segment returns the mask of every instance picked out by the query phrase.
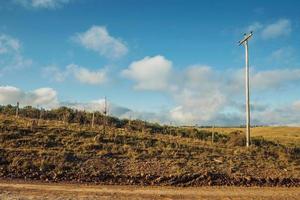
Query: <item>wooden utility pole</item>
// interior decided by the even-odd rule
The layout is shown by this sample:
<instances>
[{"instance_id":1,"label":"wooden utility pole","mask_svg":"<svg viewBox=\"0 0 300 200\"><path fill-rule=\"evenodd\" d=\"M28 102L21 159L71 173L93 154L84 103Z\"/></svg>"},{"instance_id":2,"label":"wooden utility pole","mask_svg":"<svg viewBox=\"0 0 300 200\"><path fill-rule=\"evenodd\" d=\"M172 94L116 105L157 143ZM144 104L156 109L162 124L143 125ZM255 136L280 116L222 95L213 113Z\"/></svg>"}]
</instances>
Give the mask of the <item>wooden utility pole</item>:
<instances>
[{"instance_id":1,"label":"wooden utility pole","mask_svg":"<svg viewBox=\"0 0 300 200\"><path fill-rule=\"evenodd\" d=\"M245 66L246 64L245 70L245 74L246 78L245 79L246 97L246 146L249 147L250 143L250 95L249 78L249 65L248 48L248 40L252 37L253 33L251 31L250 34L246 34L244 35L244 39L239 42L239 45L244 44L245 48Z\"/></svg>"},{"instance_id":2,"label":"wooden utility pole","mask_svg":"<svg viewBox=\"0 0 300 200\"><path fill-rule=\"evenodd\" d=\"M16 116L18 119L19 109L19 102L17 102L16 109Z\"/></svg>"}]
</instances>

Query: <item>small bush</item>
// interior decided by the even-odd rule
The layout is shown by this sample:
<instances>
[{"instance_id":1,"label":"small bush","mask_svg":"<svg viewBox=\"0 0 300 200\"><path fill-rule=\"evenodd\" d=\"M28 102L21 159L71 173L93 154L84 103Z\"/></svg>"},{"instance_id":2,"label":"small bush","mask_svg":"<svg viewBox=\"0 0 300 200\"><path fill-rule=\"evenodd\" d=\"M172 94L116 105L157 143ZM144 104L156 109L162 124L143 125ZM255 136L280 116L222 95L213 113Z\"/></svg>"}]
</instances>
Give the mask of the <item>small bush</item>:
<instances>
[{"instance_id":1,"label":"small bush","mask_svg":"<svg viewBox=\"0 0 300 200\"><path fill-rule=\"evenodd\" d=\"M241 131L236 131L232 132L228 135L229 139L228 138L227 145L230 146L245 146L246 140L245 136L243 135Z\"/></svg>"}]
</instances>

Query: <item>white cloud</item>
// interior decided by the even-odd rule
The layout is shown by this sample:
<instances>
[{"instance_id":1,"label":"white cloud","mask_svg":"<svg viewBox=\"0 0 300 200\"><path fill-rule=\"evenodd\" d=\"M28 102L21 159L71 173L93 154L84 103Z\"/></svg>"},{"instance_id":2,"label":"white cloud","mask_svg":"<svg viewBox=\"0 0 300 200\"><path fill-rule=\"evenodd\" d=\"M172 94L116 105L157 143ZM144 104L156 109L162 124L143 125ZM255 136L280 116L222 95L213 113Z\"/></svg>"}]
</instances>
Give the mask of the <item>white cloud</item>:
<instances>
[{"instance_id":1,"label":"white cloud","mask_svg":"<svg viewBox=\"0 0 300 200\"><path fill-rule=\"evenodd\" d=\"M69 107L74 109L81 110L90 111L88 112L98 111L103 113L105 108L105 99L103 98L104 99L93 100L89 102L85 103L79 102L62 102L61 105ZM113 107L112 106L110 102L107 102L107 107L109 108Z\"/></svg>"},{"instance_id":2,"label":"white cloud","mask_svg":"<svg viewBox=\"0 0 300 200\"><path fill-rule=\"evenodd\" d=\"M292 105L295 110L300 111L300 100L293 102L293 104Z\"/></svg>"},{"instance_id":3,"label":"white cloud","mask_svg":"<svg viewBox=\"0 0 300 200\"><path fill-rule=\"evenodd\" d=\"M264 29L263 29L261 34L263 39L273 39L282 36L286 36L290 34L292 30L291 24L290 20L286 19L281 19L276 22L272 24L267 25Z\"/></svg>"},{"instance_id":4,"label":"white cloud","mask_svg":"<svg viewBox=\"0 0 300 200\"><path fill-rule=\"evenodd\" d=\"M51 65L51 66L46 67L43 69L43 73L44 77L51 77L53 81L61 82L65 81L66 77L72 76L81 83L93 85L100 85L106 82L107 80L107 73L105 69L94 70L90 70L84 67L79 66L74 64L69 64L64 70L60 69L56 66Z\"/></svg>"},{"instance_id":5,"label":"white cloud","mask_svg":"<svg viewBox=\"0 0 300 200\"><path fill-rule=\"evenodd\" d=\"M198 86L199 90L189 90L190 88L184 89L189 92L183 92L177 96L174 93L174 98L177 98L178 105L176 106L168 112L164 111L156 113L147 112L132 110L128 108L120 106L108 101L108 106L109 114L115 116L122 118L140 119L164 123L175 122L176 124L195 125L195 124L202 125L239 125L244 123L244 104L234 102L232 98L234 96L239 96L243 94L227 93L226 89L221 92L223 82L221 82L217 91L213 91L209 94L201 93L201 81ZM26 92L18 88L11 86L0 86L0 104L15 104L18 100L22 106L30 105L33 106L38 106L46 108L56 108L60 106L65 106L80 110L104 112L104 99L93 100L86 103L80 102L61 102L58 100L57 93L53 88L40 88L32 91ZM252 120L253 124L262 125L295 125L300 126L299 120L300 114L300 99L291 103L280 105L265 105L254 101L252 106ZM235 108L235 111L230 111L231 108ZM180 93L181 89L176 92Z\"/></svg>"},{"instance_id":6,"label":"white cloud","mask_svg":"<svg viewBox=\"0 0 300 200\"><path fill-rule=\"evenodd\" d=\"M27 105L38 107L36 106L47 108L56 108L60 106L66 106L74 109L83 110L91 112L91 111L95 111L104 112L105 102L104 97L103 99L93 100L89 102L83 103L85 102L59 102L57 93L54 89L45 87L46 88L39 88L35 90L27 92L22 90L19 88L12 86L0 86L0 104L5 105L9 104L16 105L17 102L19 102L21 106L29 106ZM108 110L110 115L112 115L120 117L129 116L128 112L129 113L135 113L127 108L119 106L107 100L107 104Z\"/></svg>"},{"instance_id":7,"label":"white cloud","mask_svg":"<svg viewBox=\"0 0 300 200\"><path fill-rule=\"evenodd\" d=\"M58 68L58 67L54 65L49 65L51 66L48 66L44 68L42 74L43 72L43 77L50 77L51 79L52 80L57 82L61 82L65 81L65 80L69 74L70 73L66 70L62 70Z\"/></svg>"},{"instance_id":8,"label":"white cloud","mask_svg":"<svg viewBox=\"0 0 300 200\"><path fill-rule=\"evenodd\" d=\"M20 69L25 68L31 66L32 62L32 60L30 59L24 58L21 52L21 46L22 46L19 40L18 39L8 35L4 34L0 34L0 75L2 75L6 72L11 71L16 69Z\"/></svg>"},{"instance_id":9,"label":"white cloud","mask_svg":"<svg viewBox=\"0 0 300 200\"><path fill-rule=\"evenodd\" d=\"M217 114L227 102L227 97L222 93L224 82L220 74L212 69L210 66L202 65L193 65L179 72L172 71L172 62L167 60L162 56L156 56L154 57L147 57L141 60L132 63L127 69L122 72L123 76L132 79L136 81L135 89L146 90L161 90L170 95L177 105L177 106L169 111L169 120L172 121L183 124L194 124L200 122L207 122Z\"/></svg>"},{"instance_id":10,"label":"white cloud","mask_svg":"<svg viewBox=\"0 0 300 200\"><path fill-rule=\"evenodd\" d=\"M49 108L56 107L58 104L57 93L54 89L50 88L40 88L33 91L27 92L25 92L18 88L11 86L0 86L0 103L3 104L16 104L16 102L20 102L20 105L27 106L25 105L38 106L43 106Z\"/></svg>"},{"instance_id":11,"label":"white cloud","mask_svg":"<svg viewBox=\"0 0 300 200\"><path fill-rule=\"evenodd\" d=\"M93 50L103 56L114 59L119 58L127 54L128 50L127 46L126 45L121 39L115 38L109 34L109 33L106 28L107 27L99 26L92 26L90 29L83 33L78 33L73 39L87 49Z\"/></svg>"},{"instance_id":12,"label":"white cloud","mask_svg":"<svg viewBox=\"0 0 300 200\"><path fill-rule=\"evenodd\" d=\"M0 36L0 54L3 54L13 52L18 52L21 46L21 45L18 39L12 37L8 35L2 34Z\"/></svg>"},{"instance_id":13,"label":"white cloud","mask_svg":"<svg viewBox=\"0 0 300 200\"><path fill-rule=\"evenodd\" d=\"M85 103L81 102L62 102L61 104L62 106L66 106L71 108L79 110L83 110L91 112L96 111L103 113L104 113L105 107L105 99L103 98L95 100L93 100ZM110 115L121 117L132 111L129 109L115 104L107 100L106 104L108 113Z\"/></svg>"},{"instance_id":14,"label":"white cloud","mask_svg":"<svg viewBox=\"0 0 300 200\"><path fill-rule=\"evenodd\" d=\"M178 106L170 110L170 116L172 121L180 122L180 124L184 123L188 124L192 124L191 123L196 121L197 120L195 116L190 112L185 110L183 106Z\"/></svg>"},{"instance_id":15,"label":"white cloud","mask_svg":"<svg viewBox=\"0 0 300 200\"><path fill-rule=\"evenodd\" d=\"M54 9L62 7L65 4L69 3L72 0L13 0L15 3L23 6L27 8L44 9L42 8L49 9Z\"/></svg>"},{"instance_id":16,"label":"white cloud","mask_svg":"<svg viewBox=\"0 0 300 200\"><path fill-rule=\"evenodd\" d=\"M273 51L268 58L268 62L272 64L274 66L289 66L293 65L298 62L297 53L298 55L297 50L292 47L288 46L286 47L282 47Z\"/></svg>"},{"instance_id":17,"label":"white cloud","mask_svg":"<svg viewBox=\"0 0 300 200\"><path fill-rule=\"evenodd\" d=\"M195 101L194 107L189 107L186 100L178 101L187 109L186 113L193 113L195 121L206 124L209 123L217 123L221 125L239 125L240 123L244 123L244 103L242 103L244 98L244 86L245 82L244 75L244 69L240 69L238 70L219 73L215 71L209 73L217 77L217 81L213 79L211 75L198 81L200 89L198 89L194 92L200 95L188 98L188 95L184 95L190 102L193 98ZM274 70L257 71L251 70L250 75L251 91L260 96L264 95L266 91L267 93L278 92L278 88L285 88L289 85L295 86L300 80L300 69L272 69ZM252 106L253 115L252 119L255 124L288 124L288 122L292 122L295 124L298 115L294 106L282 105L276 105L270 106L262 105L263 102L258 102L252 101ZM202 90L204 86L200 87L202 83L207 90ZM211 82L206 81L210 79L214 80ZM197 101L199 105L195 106ZM291 110L295 110L292 113Z\"/></svg>"},{"instance_id":18,"label":"white cloud","mask_svg":"<svg viewBox=\"0 0 300 200\"><path fill-rule=\"evenodd\" d=\"M160 55L156 55L158 56L150 57L146 57L140 60L132 62L127 69L126 69L122 71L122 75L127 78L134 80L137 84L133 88L140 90L163 90L167 88L168 86L168 81L172 68L172 62Z\"/></svg>"},{"instance_id":19,"label":"white cloud","mask_svg":"<svg viewBox=\"0 0 300 200\"><path fill-rule=\"evenodd\" d=\"M88 70L87 68L82 67L72 64L67 66L67 70L72 72L77 80L79 80L81 83L85 83L93 85L102 84L107 80L107 76L105 71L102 69L95 71Z\"/></svg>"},{"instance_id":20,"label":"white cloud","mask_svg":"<svg viewBox=\"0 0 300 200\"><path fill-rule=\"evenodd\" d=\"M26 99L28 103L26 104L39 105L44 105L48 107L50 106L51 107L56 106L58 101L57 98L57 93L54 89L50 88L39 88L29 93L25 94L27 99Z\"/></svg>"},{"instance_id":21,"label":"white cloud","mask_svg":"<svg viewBox=\"0 0 300 200\"><path fill-rule=\"evenodd\" d=\"M254 22L254 23L250 25L246 28L246 32L250 32L251 31L255 32L260 30L264 27L263 26L260 22Z\"/></svg>"},{"instance_id":22,"label":"white cloud","mask_svg":"<svg viewBox=\"0 0 300 200\"><path fill-rule=\"evenodd\" d=\"M113 116L120 117L118 118L134 119L138 119L150 121L152 122L165 123L169 122L167 114L162 112L156 113L152 112L148 112L133 110L116 104L108 100L107 103L107 107L108 115ZM79 110L83 110L91 112L96 111L103 113L105 108L105 99L103 98L101 99L94 100L87 102L62 102L61 101L60 106L66 106L75 109Z\"/></svg>"},{"instance_id":23,"label":"white cloud","mask_svg":"<svg viewBox=\"0 0 300 200\"><path fill-rule=\"evenodd\" d=\"M275 22L270 24L264 24L260 22L255 22L250 25L247 27L245 29L246 32L254 31L255 35L261 36L260 37L265 40L272 39L274 39L283 36L288 36L292 31L292 24L290 20L288 19L280 19Z\"/></svg>"},{"instance_id":24,"label":"white cloud","mask_svg":"<svg viewBox=\"0 0 300 200\"><path fill-rule=\"evenodd\" d=\"M279 49L278 49L272 52L270 58L270 60L278 60L276 61L284 59L291 57L291 53L292 49L290 48L281 48Z\"/></svg>"},{"instance_id":25,"label":"white cloud","mask_svg":"<svg viewBox=\"0 0 300 200\"><path fill-rule=\"evenodd\" d=\"M288 104L274 106L262 111L254 112L254 118L259 124L270 125L275 125L296 126L300 126L299 117L300 119L300 100L298 100Z\"/></svg>"},{"instance_id":26,"label":"white cloud","mask_svg":"<svg viewBox=\"0 0 300 200\"><path fill-rule=\"evenodd\" d=\"M300 69L273 69L275 70L260 71L253 74L252 79L253 87L255 87L255 89L266 90L278 89L278 87L283 86L293 81L297 81L300 80Z\"/></svg>"},{"instance_id":27,"label":"white cloud","mask_svg":"<svg viewBox=\"0 0 300 200\"><path fill-rule=\"evenodd\" d=\"M146 90L154 90L163 91L170 96L175 105L169 112L165 112L161 119L165 121L173 121L179 124L189 124L191 125L198 124L202 125L215 123L219 125L239 125L244 123L244 86L245 82L244 77L244 69L218 71L207 65L194 65L178 71L173 70L167 67L166 74L162 76L162 71L157 63L143 65L153 58L147 57L139 61L133 62L131 66L121 73L126 77L136 81L135 89ZM300 82L300 70L296 69L277 69L261 71L256 71L252 69L250 75L251 89L257 94L264 95L266 91L270 92L278 90L278 88L284 88L289 85L295 85L295 81ZM261 124L267 122L263 117L262 113L269 113L281 107L269 107L259 102L253 101L252 109L254 113L261 113L258 115L254 115L253 122L257 124ZM290 119L296 114L292 113ZM165 60L162 56L159 60ZM163 87L159 84L163 83Z\"/></svg>"},{"instance_id":28,"label":"white cloud","mask_svg":"<svg viewBox=\"0 0 300 200\"><path fill-rule=\"evenodd\" d=\"M15 102L20 101L23 95L23 92L18 88L11 86L0 86L0 103L2 104L6 104L17 103Z\"/></svg>"},{"instance_id":29,"label":"white cloud","mask_svg":"<svg viewBox=\"0 0 300 200\"><path fill-rule=\"evenodd\" d=\"M9 104L16 105L17 102L19 102L21 106L27 106L42 107L48 109L57 108L61 106L66 106L72 108L72 109L83 110L90 112L97 111L103 113L105 105L105 99L103 98L86 102L65 102L59 101L57 93L54 89L50 88L41 88L31 91L27 92L13 86L0 86L0 104L5 105ZM122 118L138 119L142 119L154 122L165 122L166 116L161 113L142 112L136 111L130 109L116 104L109 101L107 101L107 107L109 116L114 116Z\"/></svg>"},{"instance_id":30,"label":"white cloud","mask_svg":"<svg viewBox=\"0 0 300 200\"><path fill-rule=\"evenodd\" d=\"M250 79L251 89L258 92L271 91L277 90L279 89L295 83L295 81L300 81L300 70L296 68L294 69L288 68L283 69L278 69L264 70L258 71L250 68ZM224 83L226 85L226 89L231 93L240 93L244 89L245 79L245 69L239 69L234 71L230 71L230 74L226 74L226 79Z\"/></svg>"},{"instance_id":31,"label":"white cloud","mask_svg":"<svg viewBox=\"0 0 300 200\"><path fill-rule=\"evenodd\" d=\"M221 75L217 72L213 70L210 66L200 65L196 65L186 68L183 72L179 72L182 76L180 80L172 83L177 85L172 88L178 88L175 90L170 90L169 92L173 99L174 99L178 106L171 110L171 118L179 123L190 124L201 123L209 121L211 119L226 105L227 99L226 95L223 93L224 87Z\"/></svg>"},{"instance_id":32,"label":"white cloud","mask_svg":"<svg viewBox=\"0 0 300 200\"><path fill-rule=\"evenodd\" d=\"M184 82L185 86L192 88L199 88L199 86L202 91L204 90L208 91L213 89L218 83L218 76L219 76L217 72L213 70L210 66L204 65L193 65L186 68L184 74Z\"/></svg>"}]
</instances>

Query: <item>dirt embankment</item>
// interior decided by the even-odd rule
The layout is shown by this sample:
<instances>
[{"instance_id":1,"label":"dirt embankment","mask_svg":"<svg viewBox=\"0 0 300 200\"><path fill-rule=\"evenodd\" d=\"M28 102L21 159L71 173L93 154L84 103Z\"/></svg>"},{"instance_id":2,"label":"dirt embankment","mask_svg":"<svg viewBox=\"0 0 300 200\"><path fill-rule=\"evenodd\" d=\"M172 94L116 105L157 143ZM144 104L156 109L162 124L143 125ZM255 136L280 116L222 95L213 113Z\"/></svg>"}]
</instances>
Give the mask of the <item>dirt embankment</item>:
<instances>
[{"instance_id":1,"label":"dirt embankment","mask_svg":"<svg viewBox=\"0 0 300 200\"><path fill-rule=\"evenodd\" d=\"M63 124L56 121L43 121L33 126L29 123L32 119L24 118L16 118L0 115L0 178L7 179L13 179L36 180L48 182L63 182L120 185L192 186L283 186L287 187L300 186L300 147L292 148L260 138L252 138L252 147L244 148L244 136L237 132L226 136L215 132L214 144L211 141L211 133L192 129L173 128L175 132L154 132L161 130L143 131L123 128L107 127L104 132L99 128L92 129L88 126L82 126L78 124Z\"/></svg>"},{"instance_id":2,"label":"dirt embankment","mask_svg":"<svg viewBox=\"0 0 300 200\"><path fill-rule=\"evenodd\" d=\"M150 175L150 174L134 176L135 175L118 175L108 174L102 173L96 176L90 175L75 174L61 175L57 176L56 174L50 175L52 174L44 175L46 174L36 173L33 172L29 174L24 173L20 174L1 173L1 178L15 180L13 179L34 180L38 180L46 182L58 182L81 183L86 183L108 185L129 185L152 186L179 186L183 187L190 186L251 186L278 187L300 187L300 178L266 178L246 176L244 177L230 177L229 175L220 173L213 173L209 172L202 174L190 174L172 175L166 176Z\"/></svg>"}]
</instances>

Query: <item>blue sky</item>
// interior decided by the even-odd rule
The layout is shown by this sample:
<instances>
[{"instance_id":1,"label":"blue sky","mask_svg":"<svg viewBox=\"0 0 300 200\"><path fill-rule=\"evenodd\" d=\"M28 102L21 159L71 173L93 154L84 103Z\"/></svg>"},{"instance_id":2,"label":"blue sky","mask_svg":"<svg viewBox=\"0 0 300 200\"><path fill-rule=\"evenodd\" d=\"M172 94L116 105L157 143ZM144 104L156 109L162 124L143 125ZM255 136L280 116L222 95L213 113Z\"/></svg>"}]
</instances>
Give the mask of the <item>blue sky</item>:
<instances>
[{"instance_id":1,"label":"blue sky","mask_svg":"<svg viewBox=\"0 0 300 200\"><path fill-rule=\"evenodd\" d=\"M0 0L0 103L5 104L20 101L22 105L53 107L67 105L90 110L101 110L104 95L108 97L113 115L145 119L164 123L238 125L244 123L244 83L243 79L244 49L236 44L242 38L244 32L254 30L254 36L250 43L251 88L253 112L252 121L257 124L268 124L299 125L300 95L298 86L300 81L300 28L299 1L198 1L168 0L161 1L147 0L110 1L97 0Z\"/></svg>"}]
</instances>

